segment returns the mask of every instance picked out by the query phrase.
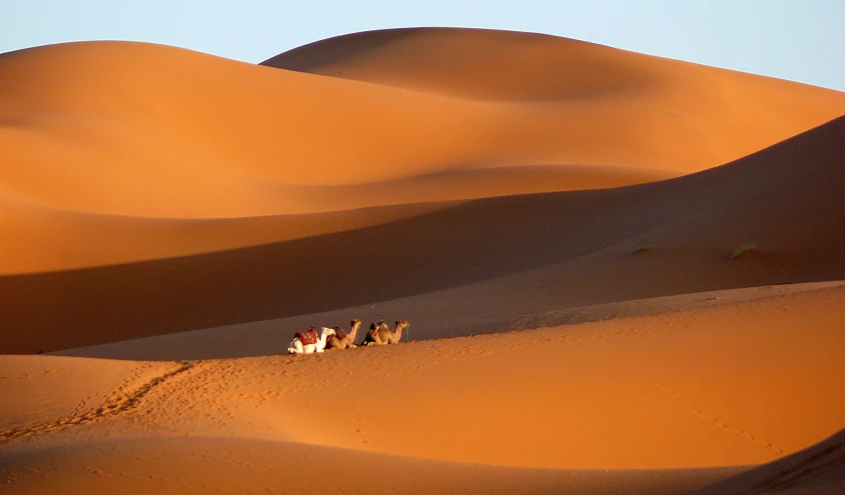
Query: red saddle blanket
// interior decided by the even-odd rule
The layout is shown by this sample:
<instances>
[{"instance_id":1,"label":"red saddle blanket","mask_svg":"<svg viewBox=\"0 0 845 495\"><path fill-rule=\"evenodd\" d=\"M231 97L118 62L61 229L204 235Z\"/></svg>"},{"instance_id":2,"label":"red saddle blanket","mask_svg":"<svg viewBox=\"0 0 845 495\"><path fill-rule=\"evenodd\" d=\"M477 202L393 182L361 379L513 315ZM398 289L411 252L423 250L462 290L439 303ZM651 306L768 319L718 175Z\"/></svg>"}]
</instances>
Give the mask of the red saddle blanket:
<instances>
[{"instance_id":1,"label":"red saddle blanket","mask_svg":"<svg viewBox=\"0 0 845 495\"><path fill-rule=\"evenodd\" d=\"M305 332L297 332L296 336L300 341L303 345L316 344L318 340L318 336L317 331L312 327L309 331Z\"/></svg>"}]
</instances>

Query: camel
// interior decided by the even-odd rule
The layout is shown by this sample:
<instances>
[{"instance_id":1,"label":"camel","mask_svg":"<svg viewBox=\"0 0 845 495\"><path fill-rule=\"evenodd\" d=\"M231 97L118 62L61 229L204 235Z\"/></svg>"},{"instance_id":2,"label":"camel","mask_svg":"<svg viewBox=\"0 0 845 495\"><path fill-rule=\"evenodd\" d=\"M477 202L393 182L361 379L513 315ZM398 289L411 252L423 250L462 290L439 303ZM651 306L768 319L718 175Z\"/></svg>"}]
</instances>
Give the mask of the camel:
<instances>
[{"instance_id":1,"label":"camel","mask_svg":"<svg viewBox=\"0 0 845 495\"><path fill-rule=\"evenodd\" d=\"M404 329L408 327L410 323L404 320L399 320L395 322L395 330L391 331L385 322L382 320L377 324L372 324L362 345L378 345L395 344L400 342L402 335Z\"/></svg>"},{"instance_id":2,"label":"camel","mask_svg":"<svg viewBox=\"0 0 845 495\"><path fill-rule=\"evenodd\" d=\"M328 338L327 345L328 349L343 349L356 347L355 342L354 344L360 326L362 322L358 318L350 321L351 328L348 333L344 332L337 324L334 328L336 335L332 335Z\"/></svg>"},{"instance_id":3,"label":"camel","mask_svg":"<svg viewBox=\"0 0 845 495\"><path fill-rule=\"evenodd\" d=\"M308 332L297 332L289 345L288 350L288 354L299 354L322 353L325 349L328 337L336 334L335 329L323 328L318 338L317 333L313 326Z\"/></svg>"}]
</instances>

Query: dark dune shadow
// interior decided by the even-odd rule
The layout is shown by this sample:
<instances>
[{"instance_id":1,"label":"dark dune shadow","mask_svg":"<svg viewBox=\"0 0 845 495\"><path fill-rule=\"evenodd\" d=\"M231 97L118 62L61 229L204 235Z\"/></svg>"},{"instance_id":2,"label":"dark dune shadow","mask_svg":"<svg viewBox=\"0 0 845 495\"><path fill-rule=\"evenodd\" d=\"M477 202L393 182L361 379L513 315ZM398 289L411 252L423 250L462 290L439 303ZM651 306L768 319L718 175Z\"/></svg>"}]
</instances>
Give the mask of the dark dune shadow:
<instances>
[{"instance_id":1,"label":"dark dune shadow","mask_svg":"<svg viewBox=\"0 0 845 495\"><path fill-rule=\"evenodd\" d=\"M614 189L501 197L458 203L437 212L367 228L266 245L186 257L61 272L0 277L0 353L29 353L64 349L147 336L312 313L419 294L490 279L568 260L618 243L633 243L649 230L659 247L646 256L629 256L562 282L574 290L591 290L581 305L746 286L845 279L845 148L845 118L841 118L731 164L681 178ZM730 254L740 242L753 240L765 255L749 260L730 260ZM689 267L669 264L664 245L699 256ZM637 266L657 274L644 284L633 281L631 268Z\"/></svg>"},{"instance_id":2,"label":"dark dune shadow","mask_svg":"<svg viewBox=\"0 0 845 495\"><path fill-rule=\"evenodd\" d=\"M260 65L303 72L311 72L325 65L330 65L360 56L375 49L413 35L423 28L401 28L348 34L310 43L282 53L260 63Z\"/></svg>"},{"instance_id":3,"label":"dark dune shadow","mask_svg":"<svg viewBox=\"0 0 845 495\"><path fill-rule=\"evenodd\" d=\"M341 448L251 439L225 438L120 438L106 441L78 442L60 446L33 444L0 450L0 479L47 464L52 466L52 477L24 476L13 483L15 493L44 493L51 488L59 494L71 483L83 481L99 493L124 492L199 493L185 488L185 484L207 483L225 493L252 491L283 485L298 493L332 493L338 485L335 477L325 475L325 465L350 466L341 483L344 490L365 493L426 493L543 494L612 495L680 495L735 474L747 468L729 467L675 469L574 470L495 466L399 456ZM103 476L109 465L120 466L120 476ZM178 466L179 477L167 477L167 465ZM385 478L383 468L388 464L392 474ZM290 471L301 474L292 479ZM232 463L232 458L244 461Z\"/></svg>"},{"instance_id":4,"label":"dark dune shadow","mask_svg":"<svg viewBox=\"0 0 845 495\"><path fill-rule=\"evenodd\" d=\"M691 495L745 495L786 494L821 495L845 493L845 429L808 448L777 460L736 475L695 492Z\"/></svg>"},{"instance_id":5,"label":"dark dune shadow","mask_svg":"<svg viewBox=\"0 0 845 495\"><path fill-rule=\"evenodd\" d=\"M420 293L478 281L543 265L596 248L605 238L599 233L574 240L560 233L570 230L562 227L583 201L568 201L570 209L554 195L537 195L494 201L471 202L440 212L373 227L303 239L194 256L69 271L0 277L0 326L3 330L2 353L27 353L55 350L131 338L309 313ZM592 210L603 209L601 198L594 198ZM620 226L619 235L638 226Z\"/></svg>"}]
</instances>

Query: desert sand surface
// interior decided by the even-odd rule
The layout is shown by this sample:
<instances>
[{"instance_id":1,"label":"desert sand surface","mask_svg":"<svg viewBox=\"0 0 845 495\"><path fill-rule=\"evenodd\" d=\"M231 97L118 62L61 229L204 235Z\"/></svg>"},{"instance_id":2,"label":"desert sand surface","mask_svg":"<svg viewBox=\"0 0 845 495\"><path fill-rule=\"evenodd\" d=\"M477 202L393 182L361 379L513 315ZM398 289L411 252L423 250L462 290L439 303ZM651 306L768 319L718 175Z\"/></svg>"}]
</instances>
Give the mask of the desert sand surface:
<instances>
[{"instance_id":1,"label":"desert sand surface","mask_svg":"<svg viewBox=\"0 0 845 495\"><path fill-rule=\"evenodd\" d=\"M0 55L0 444L0 486L4 493L341 493L535 493L628 494L742 493L823 494L843 489L842 440L845 376L845 93L538 34L465 29L419 28L358 33L308 44L254 65L167 46L127 42L85 42L38 47ZM351 318L412 321L400 345L355 348L305 356L285 355L292 334L309 326L348 325Z\"/></svg>"},{"instance_id":2,"label":"desert sand surface","mask_svg":"<svg viewBox=\"0 0 845 495\"><path fill-rule=\"evenodd\" d=\"M845 383L841 367L845 320L845 284L826 284L758 298L745 298L689 309L469 337L417 341L395 346L334 351L315 356L274 356L169 362L118 361L58 356L6 356L2 358L4 396L12 386L52 390L48 381L76 380L96 384L67 397L31 396L26 407L36 411L48 398L52 409L68 411L49 423L6 422L3 453L7 486L27 494L47 486L87 489L123 488L203 491L203 487L271 487L279 491L333 487L389 491L398 483L409 493L467 487L482 492L502 483L517 491L573 489L576 493L685 493L754 464L771 461L811 445L840 430L845 404L838 392ZM299 473L303 463L326 469L326 462L342 481L283 481L282 473ZM238 474L219 486L214 466L227 461ZM372 466L394 465L400 470L384 478ZM124 375L101 372L106 367L124 367ZM3 405L2 418L16 416ZM85 368L97 382L80 375Z\"/></svg>"}]
</instances>

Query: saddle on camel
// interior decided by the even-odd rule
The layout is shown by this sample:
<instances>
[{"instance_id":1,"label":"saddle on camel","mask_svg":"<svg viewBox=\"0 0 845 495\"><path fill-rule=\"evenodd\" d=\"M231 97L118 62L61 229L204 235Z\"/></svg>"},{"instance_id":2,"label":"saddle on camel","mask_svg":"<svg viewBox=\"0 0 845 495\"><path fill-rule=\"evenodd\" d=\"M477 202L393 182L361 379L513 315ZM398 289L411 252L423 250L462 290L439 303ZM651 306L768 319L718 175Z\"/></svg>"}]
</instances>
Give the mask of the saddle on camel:
<instances>
[{"instance_id":1,"label":"saddle on camel","mask_svg":"<svg viewBox=\"0 0 845 495\"><path fill-rule=\"evenodd\" d=\"M347 337L347 333L343 330L341 329L340 325L334 325L333 328L335 330L337 338L342 340L346 338Z\"/></svg>"},{"instance_id":2,"label":"saddle on camel","mask_svg":"<svg viewBox=\"0 0 845 495\"><path fill-rule=\"evenodd\" d=\"M294 338L298 338L302 345L312 345L318 343L318 334L315 328L313 326L306 332L297 332Z\"/></svg>"}]
</instances>

